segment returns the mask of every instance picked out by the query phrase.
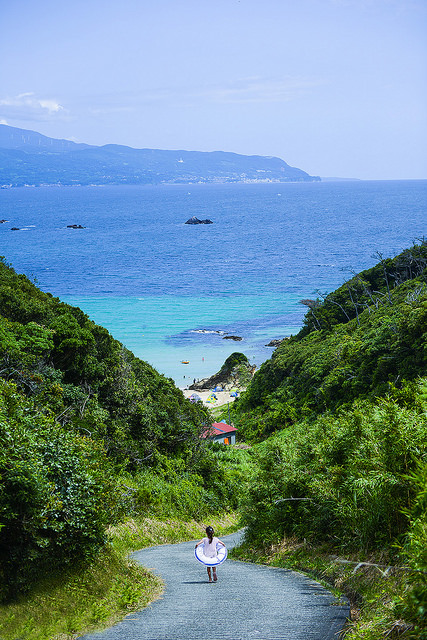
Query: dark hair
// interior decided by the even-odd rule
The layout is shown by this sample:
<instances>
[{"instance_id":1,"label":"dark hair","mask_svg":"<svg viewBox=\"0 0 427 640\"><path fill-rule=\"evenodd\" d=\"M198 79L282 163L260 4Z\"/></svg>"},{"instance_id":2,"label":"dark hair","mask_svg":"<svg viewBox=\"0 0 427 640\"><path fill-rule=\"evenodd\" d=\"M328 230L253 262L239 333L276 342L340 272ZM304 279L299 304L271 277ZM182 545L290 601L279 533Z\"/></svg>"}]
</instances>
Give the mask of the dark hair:
<instances>
[{"instance_id":1,"label":"dark hair","mask_svg":"<svg viewBox=\"0 0 427 640\"><path fill-rule=\"evenodd\" d=\"M206 527L206 533L208 537L209 541L210 545L211 544L213 539L214 533L214 529L211 527L213 526L210 526Z\"/></svg>"}]
</instances>

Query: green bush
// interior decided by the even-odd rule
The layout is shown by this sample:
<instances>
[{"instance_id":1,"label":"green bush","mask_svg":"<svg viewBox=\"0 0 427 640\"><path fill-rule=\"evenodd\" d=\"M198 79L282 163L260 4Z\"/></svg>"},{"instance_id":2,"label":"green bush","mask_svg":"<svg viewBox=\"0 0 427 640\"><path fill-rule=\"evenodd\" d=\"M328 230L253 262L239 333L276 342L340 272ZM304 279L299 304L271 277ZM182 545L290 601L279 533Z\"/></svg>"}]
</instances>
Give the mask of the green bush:
<instances>
[{"instance_id":1,"label":"green bush","mask_svg":"<svg viewBox=\"0 0 427 640\"><path fill-rule=\"evenodd\" d=\"M276 540L284 535L315 540L325 540L346 548L381 548L391 544L398 535L405 532L408 524L400 511L409 504L412 496L411 483L404 477L414 469L415 461L427 452L427 422L422 400L414 408L402 407L393 398L379 402L357 401L351 410L342 410L337 415L326 413L312 421L301 422L278 434L257 447L259 474L250 489L250 499L244 510L244 521L248 527L248 538L256 540Z\"/></svg>"},{"instance_id":2,"label":"green bush","mask_svg":"<svg viewBox=\"0 0 427 640\"><path fill-rule=\"evenodd\" d=\"M405 511L409 521L409 529L404 544L402 557L414 571L408 574L404 590L395 607L397 616L403 618L414 626L409 637L419 640L427 640L427 462L419 464L408 480L415 488L416 494L411 507Z\"/></svg>"},{"instance_id":3,"label":"green bush","mask_svg":"<svg viewBox=\"0 0 427 640\"><path fill-rule=\"evenodd\" d=\"M139 516L144 515L168 519L174 517L188 519L202 519L208 515L217 514L237 509L247 488L248 482L254 471L250 453L215 444L205 447L198 457L193 459L171 458L157 454L156 463L153 467L132 475L123 475L120 479L126 512L127 515Z\"/></svg>"},{"instance_id":4,"label":"green bush","mask_svg":"<svg viewBox=\"0 0 427 640\"><path fill-rule=\"evenodd\" d=\"M44 570L88 556L103 544L105 527L114 519L117 497L112 471L101 446L89 438L65 432L54 421L51 416L39 411L17 392L15 385L0 381L0 599L8 598L29 587Z\"/></svg>"}]
</instances>

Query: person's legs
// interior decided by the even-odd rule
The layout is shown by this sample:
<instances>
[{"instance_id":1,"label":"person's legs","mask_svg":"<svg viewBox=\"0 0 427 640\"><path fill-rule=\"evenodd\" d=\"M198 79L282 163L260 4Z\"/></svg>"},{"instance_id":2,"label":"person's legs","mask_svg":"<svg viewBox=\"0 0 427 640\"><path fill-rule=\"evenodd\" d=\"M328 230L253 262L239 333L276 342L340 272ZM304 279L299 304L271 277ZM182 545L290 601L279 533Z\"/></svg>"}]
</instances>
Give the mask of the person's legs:
<instances>
[{"instance_id":1,"label":"person's legs","mask_svg":"<svg viewBox=\"0 0 427 640\"><path fill-rule=\"evenodd\" d=\"M217 580L217 578L216 567L213 567L213 579L215 583Z\"/></svg>"},{"instance_id":2,"label":"person's legs","mask_svg":"<svg viewBox=\"0 0 427 640\"><path fill-rule=\"evenodd\" d=\"M207 571L209 580L209 582L212 582L211 573L211 567L207 567Z\"/></svg>"}]
</instances>

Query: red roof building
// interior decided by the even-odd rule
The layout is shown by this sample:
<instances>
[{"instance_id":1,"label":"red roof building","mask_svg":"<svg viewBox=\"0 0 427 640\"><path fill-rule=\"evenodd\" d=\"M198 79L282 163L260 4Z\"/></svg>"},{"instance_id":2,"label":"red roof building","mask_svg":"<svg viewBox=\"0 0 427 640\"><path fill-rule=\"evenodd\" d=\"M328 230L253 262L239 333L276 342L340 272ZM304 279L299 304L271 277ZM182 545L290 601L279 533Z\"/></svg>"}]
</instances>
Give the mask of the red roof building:
<instances>
[{"instance_id":1,"label":"red roof building","mask_svg":"<svg viewBox=\"0 0 427 640\"><path fill-rule=\"evenodd\" d=\"M237 429L234 427L223 422L219 422L213 423L212 427L206 431L200 436L203 438L207 438L213 441L228 445L231 444L235 444L236 440L236 435Z\"/></svg>"}]
</instances>

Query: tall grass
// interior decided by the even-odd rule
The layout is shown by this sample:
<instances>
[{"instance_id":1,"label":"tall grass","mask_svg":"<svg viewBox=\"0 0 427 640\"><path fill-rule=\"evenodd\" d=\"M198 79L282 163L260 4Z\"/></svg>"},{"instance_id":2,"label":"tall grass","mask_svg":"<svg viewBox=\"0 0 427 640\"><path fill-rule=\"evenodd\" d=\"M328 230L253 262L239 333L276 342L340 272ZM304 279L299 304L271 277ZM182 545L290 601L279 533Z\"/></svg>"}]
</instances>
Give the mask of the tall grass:
<instances>
[{"instance_id":1,"label":"tall grass","mask_svg":"<svg viewBox=\"0 0 427 640\"><path fill-rule=\"evenodd\" d=\"M352 408L335 414L325 413L313 422L306 421L293 426L257 446L258 474L250 488L249 499L243 511L243 519L248 528L248 537L255 542L269 540L274 543L284 535L295 536L315 542L328 541L342 548L380 549L388 546L407 531L407 520L401 511L410 506L415 494L415 486L408 476L414 469L417 461L427 455L427 421L423 401L405 406L390 398L376 402L356 401Z\"/></svg>"},{"instance_id":2,"label":"tall grass","mask_svg":"<svg viewBox=\"0 0 427 640\"><path fill-rule=\"evenodd\" d=\"M46 576L28 596L21 598L12 604L0 606L0 637L5 640L69 640L78 637L79 633L96 628L98 625L112 623L136 608L142 608L160 596L162 589L162 580L133 563L124 559L120 554L109 549L103 551L89 566L76 568L68 571L62 575Z\"/></svg>"}]
</instances>

